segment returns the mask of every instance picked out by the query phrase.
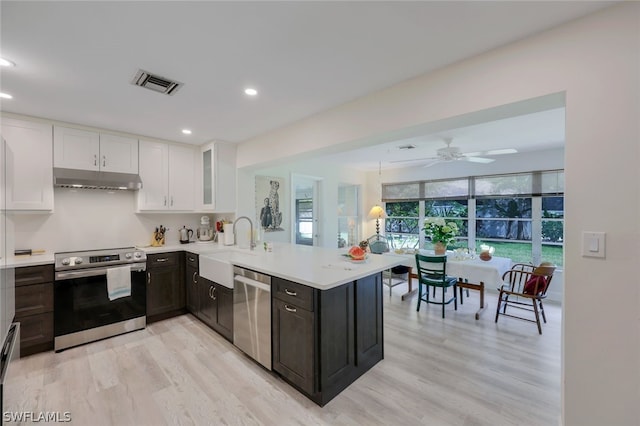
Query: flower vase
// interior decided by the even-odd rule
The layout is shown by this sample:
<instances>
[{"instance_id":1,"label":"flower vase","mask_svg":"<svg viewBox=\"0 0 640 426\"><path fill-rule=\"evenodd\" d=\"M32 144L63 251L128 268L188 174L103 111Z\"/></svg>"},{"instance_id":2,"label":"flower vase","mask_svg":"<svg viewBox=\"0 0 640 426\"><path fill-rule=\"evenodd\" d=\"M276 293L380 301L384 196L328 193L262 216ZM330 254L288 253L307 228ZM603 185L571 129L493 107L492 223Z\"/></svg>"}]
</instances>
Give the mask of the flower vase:
<instances>
[{"instance_id":1,"label":"flower vase","mask_svg":"<svg viewBox=\"0 0 640 426\"><path fill-rule=\"evenodd\" d=\"M442 242L435 242L434 245L434 251L435 255L445 255L446 251L446 245Z\"/></svg>"}]
</instances>

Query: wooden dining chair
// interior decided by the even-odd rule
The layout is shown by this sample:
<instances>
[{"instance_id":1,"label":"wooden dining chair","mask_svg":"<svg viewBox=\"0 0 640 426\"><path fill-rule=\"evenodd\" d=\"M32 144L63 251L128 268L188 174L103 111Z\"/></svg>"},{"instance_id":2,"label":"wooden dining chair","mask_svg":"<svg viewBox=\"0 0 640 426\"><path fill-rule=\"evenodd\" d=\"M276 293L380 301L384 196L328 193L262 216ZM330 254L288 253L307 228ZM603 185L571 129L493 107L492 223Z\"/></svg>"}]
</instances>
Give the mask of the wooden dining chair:
<instances>
[{"instance_id":1,"label":"wooden dining chair","mask_svg":"<svg viewBox=\"0 0 640 426\"><path fill-rule=\"evenodd\" d=\"M453 301L455 310L457 310L457 300L456 289L457 277L446 276L446 268L447 256L429 256L418 254L415 255L417 269L418 285L418 298L417 311L419 311L422 300L427 303L442 305L442 318L445 318L445 306ZM442 288L442 297L441 301L434 300L429 297L429 287ZM453 287L453 296L447 300L445 295L446 291L449 287ZM425 286L425 290L423 294L423 286Z\"/></svg>"},{"instance_id":2,"label":"wooden dining chair","mask_svg":"<svg viewBox=\"0 0 640 426\"><path fill-rule=\"evenodd\" d=\"M515 264L512 269L504 273L502 278L504 283L499 289L499 295L496 312L495 320L496 324L500 315L507 316L537 323L539 334L543 334L540 321L540 314L546 324L546 318L542 301L545 298L555 271L556 266L548 262L543 262L537 267L527 264ZM516 315L512 313L507 313L507 307L511 307L526 311L533 312L535 319L529 317Z\"/></svg>"}]
</instances>

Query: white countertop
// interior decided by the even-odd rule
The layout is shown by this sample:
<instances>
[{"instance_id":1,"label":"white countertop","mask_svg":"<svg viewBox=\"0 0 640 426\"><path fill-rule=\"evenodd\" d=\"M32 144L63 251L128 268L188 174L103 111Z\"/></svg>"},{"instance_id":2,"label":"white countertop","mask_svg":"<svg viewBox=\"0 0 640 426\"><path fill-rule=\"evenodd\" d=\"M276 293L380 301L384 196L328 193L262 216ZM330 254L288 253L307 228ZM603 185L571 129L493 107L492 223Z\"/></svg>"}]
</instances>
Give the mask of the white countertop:
<instances>
[{"instance_id":1,"label":"white countertop","mask_svg":"<svg viewBox=\"0 0 640 426\"><path fill-rule=\"evenodd\" d=\"M166 245L158 247L146 246L136 246L136 249L143 251L148 254L159 253L165 253L179 251L186 251L197 254L216 252L227 250L235 248L235 246L228 246L220 245L216 242L207 242L205 243L195 242L184 244L178 244Z\"/></svg>"},{"instance_id":2,"label":"white countertop","mask_svg":"<svg viewBox=\"0 0 640 426\"><path fill-rule=\"evenodd\" d=\"M318 289L325 290L356 280L401 264L405 261L400 257L369 254L366 263L352 263L343 254L347 254L347 249L338 249L298 245L286 243L273 243L273 252L266 252L261 244L252 251L247 249L240 249L236 246L226 246L215 243L191 243L187 244L166 245L161 247L136 247L149 254L182 251L186 251L205 256L270 275L307 285ZM54 264L54 253L46 253L41 255L23 256L13 256L0 260L0 265L6 268Z\"/></svg>"},{"instance_id":3,"label":"white countertop","mask_svg":"<svg viewBox=\"0 0 640 426\"><path fill-rule=\"evenodd\" d=\"M21 256L9 256L6 258L0 259L0 268L12 268L50 264L54 263L54 253L44 253L44 254Z\"/></svg>"},{"instance_id":4,"label":"white countertop","mask_svg":"<svg viewBox=\"0 0 640 426\"><path fill-rule=\"evenodd\" d=\"M369 254L365 263L352 263L344 255L349 250L298 245L286 243L273 243L273 252L265 252L260 244L255 250L241 249L234 247L223 247L216 252L200 254L202 263L202 257L207 257L263 273L310 286L321 290L325 290L386 270L403 262L402 258L394 256L385 256Z\"/></svg>"}]
</instances>

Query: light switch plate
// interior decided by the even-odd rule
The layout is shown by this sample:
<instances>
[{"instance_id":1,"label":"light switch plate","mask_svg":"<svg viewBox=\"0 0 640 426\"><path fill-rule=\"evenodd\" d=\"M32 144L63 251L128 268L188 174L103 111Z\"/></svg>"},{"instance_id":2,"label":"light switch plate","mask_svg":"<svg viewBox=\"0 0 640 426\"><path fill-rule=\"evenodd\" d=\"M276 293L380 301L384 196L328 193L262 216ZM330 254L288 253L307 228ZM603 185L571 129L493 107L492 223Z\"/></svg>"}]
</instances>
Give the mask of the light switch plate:
<instances>
[{"instance_id":1,"label":"light switch plate","mask_svg":"<svg viewBox=\"0 0 640 426\"><path fill-rule=\"evenodd\" d=\"M590 257L605 258L605 232L599 232L583 231L582 238L582 257Z\"/></svg>"}]
</instances>

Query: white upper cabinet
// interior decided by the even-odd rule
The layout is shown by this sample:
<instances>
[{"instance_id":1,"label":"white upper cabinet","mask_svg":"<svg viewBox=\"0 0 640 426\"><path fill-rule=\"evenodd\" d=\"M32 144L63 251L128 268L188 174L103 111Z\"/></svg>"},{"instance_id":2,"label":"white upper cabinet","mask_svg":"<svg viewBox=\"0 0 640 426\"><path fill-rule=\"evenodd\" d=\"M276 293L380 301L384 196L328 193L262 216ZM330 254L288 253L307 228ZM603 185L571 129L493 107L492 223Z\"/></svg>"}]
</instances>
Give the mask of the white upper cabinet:
<instances>
[{"instance_id":1,"label":"white upper cabinet","mask_svg":"<svg viewBox=\"0 0 640 426\"><path fill-rule=\"evenodd\" d=\"M77 129L58 126L54 126L54 167L74 169L116 172L138 174L138 140L120 136Z\"/></svg>"},{"instance_id":2,"label":"white upper cabinet","mask_svg":"<svg viewBox=\"0 0 640 426\"><path fill-rule=\"evenodd\" d=\"M195 175L194 164L196 150L190 146L181 146L141 140L139 146L140 153L139 172L143 187L138 192L138 211L164 211L168 210L183 211L193 211L195 206Z\"/></svg>"},{"instance_id":3,"label":"white upper cabinet","mask_svg":"<svg viewBox=\"0 0 640 426\"><path fill-rule=\"evenodd\" d=\"M6 176L6 210L41 211L53 211L54 205L52 163L52 125L9 118L2 118L1 134L6 143L5 148Z\"/></svg>"},{"instance_id":4,"label":"white upper cabinet","mask_svg":"<svg viewBox=\"0 0 640 426\"><path fill-rule=\"evenodd\" d=\"M198 167L199 177L198 188L198 209L202 211L229 212L234 212L236 207L235 188L236 190L236 146L232 143L216 142L202 146L200 151L200 157Z\"/></svg>"},{"instance_id":5,"label":"white upper cabinet","mask_svg":"<svg viewBox=\"0 0 640 426\"><path fill-rule=\"evenodd\" d=\"M169 208L175 210L195 210L195 172L194 161L196 150L190 146L179 146L169 145Z\"/></svg>"},{"instance_id":6,"label":"white upper cabinet","mask_svg":"<svg viewBox=\"0 0 640 426\"><path fill-rule=\"evenodd\" d=\"M139 151L138 140L120 136L100 133L100 169L104 171L137 174L139 170L138 157Z\"/></svg>"}]
</instances>

